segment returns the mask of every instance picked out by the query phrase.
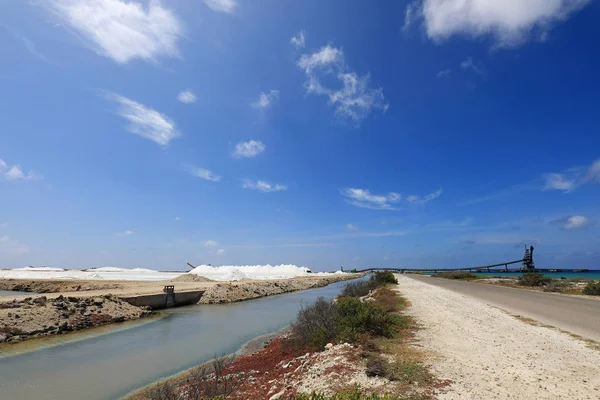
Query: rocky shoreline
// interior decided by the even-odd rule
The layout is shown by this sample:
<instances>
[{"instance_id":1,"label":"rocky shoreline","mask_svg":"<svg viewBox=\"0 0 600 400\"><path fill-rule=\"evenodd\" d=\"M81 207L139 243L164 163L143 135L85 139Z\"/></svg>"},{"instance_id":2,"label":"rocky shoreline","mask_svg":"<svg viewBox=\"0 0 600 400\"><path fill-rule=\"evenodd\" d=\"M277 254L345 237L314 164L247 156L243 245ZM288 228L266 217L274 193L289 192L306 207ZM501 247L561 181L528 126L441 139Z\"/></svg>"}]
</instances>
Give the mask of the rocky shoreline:
<instances>
[{"instance_id":1,"label":"rocky shoreline","mask_svg":"<svg viewBox=\"0 0 600 400\"><path fill-rule=\"evenodd\" d=\"M54 299L49 299L45 296L32 297L0 303L0 343L14 343L37 337L62 334L89 328L143 318L153 314L150 309L133 306L113 295L105 295L98 297L89 297L85 298L68 296L69 297L60 296Z\"/></svg>"}]
</instances>

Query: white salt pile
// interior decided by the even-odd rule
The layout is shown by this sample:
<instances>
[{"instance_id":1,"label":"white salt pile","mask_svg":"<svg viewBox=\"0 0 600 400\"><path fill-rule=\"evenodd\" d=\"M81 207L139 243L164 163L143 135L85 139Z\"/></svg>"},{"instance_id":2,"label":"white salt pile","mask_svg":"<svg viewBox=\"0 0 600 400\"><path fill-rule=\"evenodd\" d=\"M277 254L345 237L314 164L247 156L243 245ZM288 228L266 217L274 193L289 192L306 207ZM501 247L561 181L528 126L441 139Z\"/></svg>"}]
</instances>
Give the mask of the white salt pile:
<instances>
[{"instance_id":1,"label":"white salt pile","mask_svg":"<svg viewBox=\"0 0 600 400\"><path fill-rule=\"evenodd\" d=\"M173 279L183 274L179 272L163 272L141 268L129 269L114 267L106 267L94 268L86 270L67 270L58 268L40 267L27 267L3 270L0 270L0 278L11 279L54 279L77 280L110 280L143 281L159 281Z\"/></svg>"},{"instance_id":2,"label":"white salt pile","mask_svg":"<svg viewBox=\"0 0 600 400\"><path fill-rule=\"evenodd\" d=\"M215 281L235 281L245 279L260 280L283 279L288 279L296 277L309 276L322 276L331 275L331 273L311 273L309 269L304 267L299 267L295 265L279 265L273 266L269 265L223 266L216 267L205 265L200 265L188 273L205 277ZM342 272L338 270L337 274Z\"/></svg>"}]
</instances>

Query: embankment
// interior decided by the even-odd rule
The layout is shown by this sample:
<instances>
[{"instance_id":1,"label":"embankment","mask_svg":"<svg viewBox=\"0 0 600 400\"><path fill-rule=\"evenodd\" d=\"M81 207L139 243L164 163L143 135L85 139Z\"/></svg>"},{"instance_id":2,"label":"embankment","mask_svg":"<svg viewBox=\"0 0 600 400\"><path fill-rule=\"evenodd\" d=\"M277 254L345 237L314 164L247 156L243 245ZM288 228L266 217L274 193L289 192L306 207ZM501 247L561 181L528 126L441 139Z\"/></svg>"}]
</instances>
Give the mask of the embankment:
<instances>
[{"instance_id":1,"label":"embankment","mask_svg":"<svg viewBox=\"0 0 600 400\"><path fill-rule=\"evenodd\" d=\"M109 295L98 297L89 297L85 298L60 296L54 299L48 299L44 296L0 303L0 343L7 342L13 343L37 337L66 333L103 325L142 318L151 314L151 310L133 306L115 296Z\"/></svg>"},{"instance_id":2,"label":"embankment","mask_svg":"<svg viewBox=\"0 0 600 400\"><path fill-rule=\"evenodd\" d=\"M267 281L257 281L249 280L226 283L209 281L203 279L190 282L173 281L153 282L119 281L102 282L90 281L16 280L11 279L0 281L1 290L32 290L45 293L28 296L15 296L15 300L0 298L0 342L18 342L36 337L61 334L113 323L142 318L151 314L150 310L132 305L122 300L123 297L161 293L164 285L175 285L175 291L205 291L198 304L214 304L236 302L296 291L320 287L336 282L361 277L362 274L338 274L329 276L316 276Z\"/></svg>"}]
</instances>

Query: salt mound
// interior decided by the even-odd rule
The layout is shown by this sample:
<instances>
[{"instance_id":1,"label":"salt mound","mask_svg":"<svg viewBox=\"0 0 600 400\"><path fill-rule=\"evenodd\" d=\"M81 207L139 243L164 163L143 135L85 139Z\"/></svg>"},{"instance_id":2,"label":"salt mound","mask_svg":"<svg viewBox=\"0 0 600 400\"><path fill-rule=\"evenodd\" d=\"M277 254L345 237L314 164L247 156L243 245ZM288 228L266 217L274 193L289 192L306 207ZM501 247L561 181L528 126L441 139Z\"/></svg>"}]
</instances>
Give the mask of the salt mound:
<instances>
[{"instance_id":1,"label":"salt mound","mask_svg":"<svg viewBox=\"0 0 600 400\"><path fill-rule=\"evenodd\" d=\"M41 266L43 267L36 267L29 266L25 267L12 269L15 271L65 271L65 270L61 268L49 267Z\"/></svg>"},{"instance_id":2,"label":"salt mound","mask_svg":"<svg viewBox=\"0 0 600 400\"><path fill-rule=\"evenodd\" d=\"M153 273L160 272L154 270L143 268L135 268L131 269L115 267L95 267L97 268L92 268L87 270L87 271L92 272L134 272L149 273Z\"/></svg>"},{"instance_id":3,"label":"salt mound","mask_svg":"<svg viewBox=\"0 0 600 400\"><path fill-rule=\"evenodd\" d=\"M261 280L282 279L287 279L304 276L321 276L332 275L329 273L311 273L309 269L304 267L299 267L295 265L279 265L273 266L269 265L223 266L215 267L207 265L200 265L185 275L191 274L205 277L217 281L233 281L245 279Z\"/></svg>"},{"instance_id":4,"label":"salt mound","mask_svg":"<svg viewBox=\"0 0 600 400\"><path fill-rule=\"evenodd\" d=\"M212 280L202 276L187 273L179 276L173 279L171 279L171 282L212 282L210 281Z\"/></svg>"}]
</instances>

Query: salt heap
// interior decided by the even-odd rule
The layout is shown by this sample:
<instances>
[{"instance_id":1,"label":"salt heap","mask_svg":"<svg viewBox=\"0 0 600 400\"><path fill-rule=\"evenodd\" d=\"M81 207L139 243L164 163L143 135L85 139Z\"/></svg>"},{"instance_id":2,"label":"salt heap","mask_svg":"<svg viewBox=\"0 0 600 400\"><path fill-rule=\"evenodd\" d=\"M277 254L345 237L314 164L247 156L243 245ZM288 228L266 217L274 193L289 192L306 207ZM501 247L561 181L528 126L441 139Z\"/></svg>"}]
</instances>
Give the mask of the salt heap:
<instances>
[{"instance_id":1,"label":"salt heap","mask_svg":"<svg viewBox=\"0 0 600 400\"><path fill-rule=\"evenodd\" d=\"M287 279L304 276L319 276L330 275L330 273L311 273L309 269L304 267L299 267L295 265L282 265L273 266L269 265L223 266L215 267L207 265L200 265L193 269L189 274L199 275L215 281L235 281L244 279L261 280Z\"/></svg>"}]
</instances>

